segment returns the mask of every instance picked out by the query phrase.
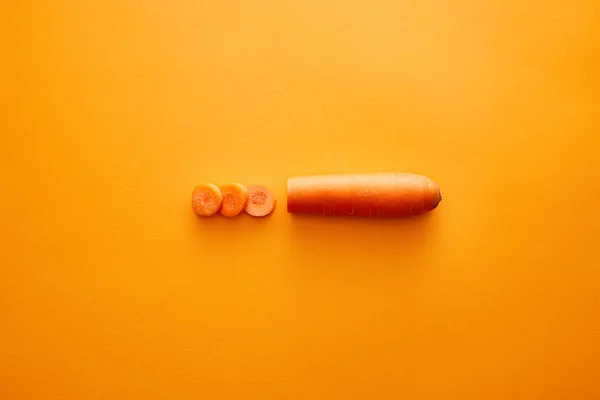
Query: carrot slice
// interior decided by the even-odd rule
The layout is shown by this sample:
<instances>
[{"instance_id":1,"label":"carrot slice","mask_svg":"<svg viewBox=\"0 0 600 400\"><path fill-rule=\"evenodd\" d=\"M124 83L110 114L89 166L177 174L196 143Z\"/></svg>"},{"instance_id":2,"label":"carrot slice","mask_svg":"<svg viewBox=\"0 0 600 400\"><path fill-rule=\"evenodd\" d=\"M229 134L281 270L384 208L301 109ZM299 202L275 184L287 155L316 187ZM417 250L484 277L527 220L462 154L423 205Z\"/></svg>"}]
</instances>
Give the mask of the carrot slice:
<instances>
[{"instance_id":1,"label":"carrot slice","mask_svg":"<svg viewBox=\"0 0 600 400\"><path fill-rule=\"evenodd\" d=\"M252 216L259 217L263 217L270 214L273 210L276 202L271 190L270 187L262 183L255 183L247 186L248 194L248 200L245 211Z\"/></svg>"},{"instance_id":2,"label":"carrot slice","mask_svg":"<svg viewBox=\"0 0 600 400\"><path fill-rule=\"evenodd\" d=\"M427 177L421 175L406 173L368 173L366 174L324 175L296 177L288 179L287 197L287 210L291 213L317 214L332 216L393 217L403 217L421 214L432 210L437 207L441 200L440 186Z\"/></svg>"},{"instance_id":3,"label":"carrot slice","mask_svg":"<svg viewBox=\"0 0 600 400\"><path fill-rule=\"evenodd\" d=\"M223 197L219 189L216 185L209 183L201 183L195 187L192 197L192 205L196 214L200 216L212 216L218 211L221 206L223 199Z\"/></svg>"},{"instance_id":4,"label":"carrot slice","mask_svg":"<svg viewBox=\"0 0 600 400\"><path fill-rule=\"evenodd\" d=\"M220 214L226 217L234 217L240 214L245 209L248 198L248 190L244 185L237 183L228 183L220 186L219 188L223 196L223 200L222 205L219 211Z\"/></svg>"}]
</instances>

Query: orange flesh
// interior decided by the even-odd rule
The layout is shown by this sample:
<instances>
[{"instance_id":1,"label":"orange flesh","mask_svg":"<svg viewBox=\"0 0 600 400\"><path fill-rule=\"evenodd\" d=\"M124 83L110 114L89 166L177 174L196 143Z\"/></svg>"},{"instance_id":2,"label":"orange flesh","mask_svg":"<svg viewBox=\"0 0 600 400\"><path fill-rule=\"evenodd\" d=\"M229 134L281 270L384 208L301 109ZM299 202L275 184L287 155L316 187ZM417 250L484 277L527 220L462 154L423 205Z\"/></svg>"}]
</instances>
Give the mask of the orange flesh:
<instances>
[{"instance_id":1,"label":"orange flesh","mask_svg":"<svg viewBox=\"0 0 600 400\"><path fill-rule=\"evenodd\" d=\"M405 173L372 173L366 174L327 175L297 177L288 179L288 199L287 208L289 213L303 213L337 216L388 217L402 217L416 215L430 211L437 207L442 198L438 184L426 177L421 175Z\"/></svg>"},{"instance_id":2,"label":"orange flesh","mask_svg":"<svg viewBox=\"0 0 600 400\"><path fill-rule=\"evenodd\" d=\"M275 206L275 199L270 189L267 185L260 183L257 183L247 186L248 192L248 201L246 207L246 213L252 216L261 217L268 215L272 212Z\"/></svg>"},{"instance_id":3,"label":"orange flesh","mask_svg":"<svg viewBox=\"0 0 600 400\"><path fill-rule=\"evenodd\" d=\"M219 211L220 214L227 217L234 217L240 214L245 207L248 199L248 192L245 186L238 183L229 183L220 186L220 190L223 196L223 200L221 208Z\"/></svg>"},{"instance_id":4,"label":"orange flesh","mask_svg":"<svg viewBox=\"0 0 600 400\"><path fill-rule=\"evenodd\" d=\"M213 184L207 183L203 183L196 186L193 192L192 199L192 205L193 209L197 215L205 217L214 215L220 209L223 199L223 197L218 187Z\"/></svg>"}]
</instances>

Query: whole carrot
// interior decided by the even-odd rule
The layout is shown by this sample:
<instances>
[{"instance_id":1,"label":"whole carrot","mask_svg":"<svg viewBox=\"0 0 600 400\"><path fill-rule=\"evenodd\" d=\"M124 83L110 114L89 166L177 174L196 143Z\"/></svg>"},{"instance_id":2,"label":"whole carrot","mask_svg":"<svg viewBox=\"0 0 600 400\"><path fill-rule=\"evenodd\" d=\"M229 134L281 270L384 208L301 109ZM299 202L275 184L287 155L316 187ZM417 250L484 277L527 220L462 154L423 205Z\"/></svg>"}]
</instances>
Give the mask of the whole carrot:
<instances>
[{"instance_id":1,"label":"whole carrot","mask_svg":"<svg viewBox=\"0 0 600 400\"><path fill-rule=\"evenodd\" d=\"M330 216L387 217L405 217L421 214L432 210L437 207L441 199L440 186L427 177L420 175L408 173L391 173L336 174L293 177L288 179L287 194L287 212L293 213L316 214Z\"/></svg>"}]
</instances>

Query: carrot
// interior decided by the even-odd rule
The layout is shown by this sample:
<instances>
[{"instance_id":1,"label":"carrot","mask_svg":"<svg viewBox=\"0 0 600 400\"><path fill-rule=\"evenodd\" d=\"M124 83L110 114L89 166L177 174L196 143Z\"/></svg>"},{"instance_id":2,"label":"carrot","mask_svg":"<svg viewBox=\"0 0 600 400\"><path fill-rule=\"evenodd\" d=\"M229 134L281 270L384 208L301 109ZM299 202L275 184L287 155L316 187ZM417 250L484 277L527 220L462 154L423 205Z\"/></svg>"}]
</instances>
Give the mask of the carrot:
<instances>
[{"instance_id":1,"label":"carrot","mask_svg":"<svg viewBox=\"0 0 600 400\"><path fill-rule=\"evenodd\" d=\"M219 212L222 216L229 217L234 217L240 214L240 212L244 210L248 199L248 191L245 186L238 183L228 183L220 186L219 188L223 196L223 201Z\"/></svg>"},{"instance_id":2,"label":"carrot","mask_svg":"<svg viewBox=\"0 0 600 400\"><path fill-rule=\"evenodd\" d=\"M218 211L221 206L223 199L223 197L218 187L210 183L203 183L196 186L193 192L192 199L192 205L196 214L200 216L212 216Z\"/></svg>"},{"instance_id":3,"label":"carrot","mask_svg":"<svg viewBox=\"0 0 600 400\"><path fill-rule=\"evenodd\" d=\"M430 211L437 207L441 199L440 186L425 176L407 173L367 173L365 174L347 174L294 177L288 179L287 196L288 196L287 211L291 213L317 214L331 216L393 217L402 217L416 215Z\"/></svg>"},{"instance_id":4,"label":"carrot","mask_svg":"<svg viewBox=\"0 0 600 400\"><path fill-rule=\"evenodd\" d=\"M266 216L272 212L275 206L275 199L270 188L266 185L262 183L255 183L247 186L249 196L245 211L251 216L260 217Z\"/></svg>"}]
</instances>

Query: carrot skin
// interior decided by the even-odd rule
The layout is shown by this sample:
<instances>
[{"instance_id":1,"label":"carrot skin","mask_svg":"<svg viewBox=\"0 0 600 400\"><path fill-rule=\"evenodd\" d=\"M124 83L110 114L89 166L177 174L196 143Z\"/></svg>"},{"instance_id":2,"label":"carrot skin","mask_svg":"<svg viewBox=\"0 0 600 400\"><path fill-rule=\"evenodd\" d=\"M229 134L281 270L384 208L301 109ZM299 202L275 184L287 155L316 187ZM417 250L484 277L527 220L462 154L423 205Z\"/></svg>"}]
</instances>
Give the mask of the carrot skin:
<instances>
[{"instance_id":1,"label":"carrot skin","mask_svg":"<svg viewBox=\"0 0 600 400\"><path fill-rule=\"evenodd\" d=\"M421 175L406 173L367 173L365 174L321 175L293 177L288 179L288 198L287 209L289 213L312 214L331 216L348 216L389 218L413 216L428 212L436 208L441 200L439 185L427 177Z\"/></svg>"}]
</instances>

